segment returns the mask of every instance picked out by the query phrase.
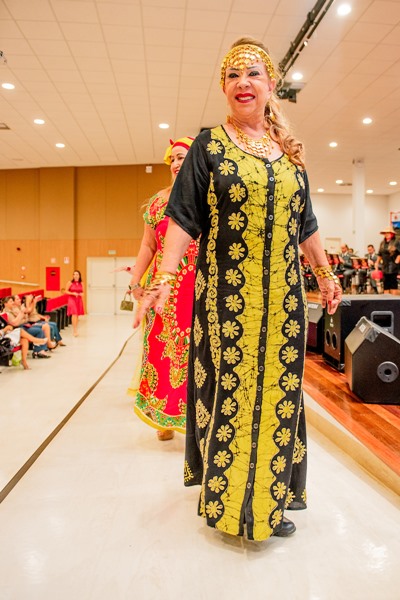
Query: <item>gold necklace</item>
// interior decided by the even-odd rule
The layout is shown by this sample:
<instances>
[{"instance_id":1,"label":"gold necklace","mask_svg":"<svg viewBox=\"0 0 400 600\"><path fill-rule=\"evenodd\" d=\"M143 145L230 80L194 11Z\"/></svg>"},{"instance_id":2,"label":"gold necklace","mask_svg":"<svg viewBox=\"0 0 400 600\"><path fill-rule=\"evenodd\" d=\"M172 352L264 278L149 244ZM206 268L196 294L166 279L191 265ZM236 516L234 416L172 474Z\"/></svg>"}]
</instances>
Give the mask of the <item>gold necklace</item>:
<instances>
[{"instance_id":1,"label":"gold necklace","mask_svg":"<svg viewBox=\"0 0 400 600\"><path fill-rule=\"evenodd\" d=\"M254 139L250 137L241 130L233 121L232 117L228 116L226 121L231 124L234 129L238 139L244 146L247 151L252 154L258 157L263 158L268 158L271 151L271 138L268 131L259 139Z\"/></svg>"}]
</instances>

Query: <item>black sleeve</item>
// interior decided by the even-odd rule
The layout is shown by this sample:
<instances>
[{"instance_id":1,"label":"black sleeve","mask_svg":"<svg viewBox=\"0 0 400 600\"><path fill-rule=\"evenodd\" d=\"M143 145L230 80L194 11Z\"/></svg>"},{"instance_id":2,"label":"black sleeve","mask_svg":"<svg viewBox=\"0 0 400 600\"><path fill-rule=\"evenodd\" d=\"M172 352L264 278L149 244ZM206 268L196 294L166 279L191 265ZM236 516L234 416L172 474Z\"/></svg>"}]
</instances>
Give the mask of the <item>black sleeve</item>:
<instances>
[{"instance_id":1,"label":"black sleeve","mask_svg":"<svg viewBox=\"0 0 400 600\"><path fill-rule=\"evenodd\" d=\"M208 220L208 212L207 195L210 179L204 140L205 136L208 132L203 132L193 143L184 161L173 186L165 214L171 218L188 234L195 239L204 231L207 226Z\"/></svg>"},{"instance_id":2,"label":"black sleeve","mask_svg":"<svg viewBox=\"0 0 400 600\"><path fill-rule=\"evenodd\" d=\"M306 171L300 174L304 181L305 189L305 202L303 210L301 214L301 219L299 237L299 244L301 244L307 240L310 236L318 230L318 225L316 217L313 211L309 188L309 184L307 175Z\"/></svg>"}]
</instances>

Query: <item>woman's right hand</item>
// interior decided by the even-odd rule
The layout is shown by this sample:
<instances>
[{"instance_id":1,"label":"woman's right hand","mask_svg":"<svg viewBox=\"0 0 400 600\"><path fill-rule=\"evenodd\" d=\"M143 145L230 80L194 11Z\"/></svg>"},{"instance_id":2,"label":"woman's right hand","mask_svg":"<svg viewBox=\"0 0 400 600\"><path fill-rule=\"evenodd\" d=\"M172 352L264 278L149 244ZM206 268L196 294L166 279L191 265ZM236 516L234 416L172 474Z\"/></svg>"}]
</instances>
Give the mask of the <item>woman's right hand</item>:
<instances>
[{"instance_id":1,"label":"woman's right hand","mask_svg":"<svg viewBox=\"0 0 400 600\"><path fill-rule=\"evenodd\" d=\"M132 290L128 290L128 291L133 297L136 301L140 301L144 293L144 289L140 286Z\"/></svg>"}]
</instances>

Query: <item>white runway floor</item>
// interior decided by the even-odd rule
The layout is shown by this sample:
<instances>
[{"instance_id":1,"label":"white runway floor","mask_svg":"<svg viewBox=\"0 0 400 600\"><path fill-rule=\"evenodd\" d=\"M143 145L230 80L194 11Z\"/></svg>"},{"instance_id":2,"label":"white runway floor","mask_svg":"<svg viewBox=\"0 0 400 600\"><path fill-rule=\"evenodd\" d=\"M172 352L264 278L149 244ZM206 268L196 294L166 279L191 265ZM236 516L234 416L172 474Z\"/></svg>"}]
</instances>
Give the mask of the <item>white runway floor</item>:
<instances>
[{"instance_id":1,"label":"white runway floor","mask_svg":"<svg viewBox=\"0 0 400 600\"><path fill-rule=\"evenodd\" d=\"M182 481L184 437L180 434L171 442L159 443L154 432L133 415L131 398L126 395L140 341L137 334L130 339L123 352L70 419L11 490L0 505L0 600L168 600L172 599L267 600L399 600L400 515L398 497L366 474L356 463L313 428L309 426L309 510L289 514L298 527L292 538L273 538L262 544L225 536L205 526L196 514L199 488L184 488ZM129 316L84 318L80 337L73 339L70 329L62 331L67 347L57 349L50 360L31 361L32 371L0 367L0 490L4 488L28 459L113 362L132 333Z\"/></svg>"}]
</instances>

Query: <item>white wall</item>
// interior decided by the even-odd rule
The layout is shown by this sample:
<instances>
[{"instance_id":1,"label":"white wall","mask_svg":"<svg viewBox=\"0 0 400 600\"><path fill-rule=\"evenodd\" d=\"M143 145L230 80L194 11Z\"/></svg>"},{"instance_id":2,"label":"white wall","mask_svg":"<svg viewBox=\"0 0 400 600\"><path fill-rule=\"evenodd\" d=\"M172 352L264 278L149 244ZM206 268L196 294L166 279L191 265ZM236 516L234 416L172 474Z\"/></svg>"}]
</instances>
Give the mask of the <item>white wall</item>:
<instances>
[{"instance_id":1,"label":"white wall","mask_svg":"<svg viewBox=\"0 0 400 600\"><path fill-rule=\"evenodd\" d=\"M318 219L320 233L323 245L325 238L337 237L341 238L342 243L346 243L361 255L365 255L367 246L370 242L378 249L382 237L378 232L383 228L389 226L389 197L384 195L380 196L374 195L365 197L365 212L364 216L365 230L364 238L365 242L365 248L355 248L355 239L353 222L352 195L326 194L312 194L312 202L314 211ZM394 207L390 210L400 209L400 194L398 194L398 200L393 200Z\"/></svg>"},{"instance_id":2,"label":"white wall","mask_svg":"<svg viewBox=\"0 0 400 600\"><path fill-rule=\"evenodd\" d=\"M389 196L388 204L389 210L389 211L396 212L400 212L400 192L399 192Z\"/></svg>"}]
</instances>

